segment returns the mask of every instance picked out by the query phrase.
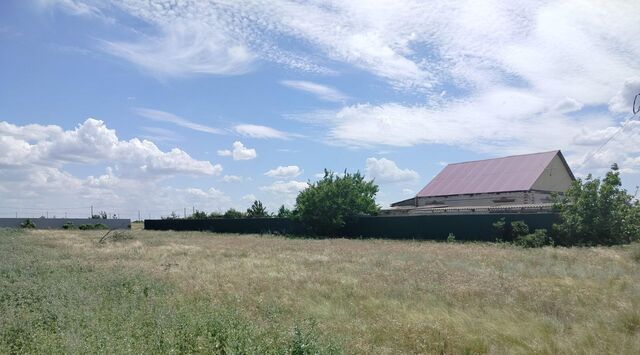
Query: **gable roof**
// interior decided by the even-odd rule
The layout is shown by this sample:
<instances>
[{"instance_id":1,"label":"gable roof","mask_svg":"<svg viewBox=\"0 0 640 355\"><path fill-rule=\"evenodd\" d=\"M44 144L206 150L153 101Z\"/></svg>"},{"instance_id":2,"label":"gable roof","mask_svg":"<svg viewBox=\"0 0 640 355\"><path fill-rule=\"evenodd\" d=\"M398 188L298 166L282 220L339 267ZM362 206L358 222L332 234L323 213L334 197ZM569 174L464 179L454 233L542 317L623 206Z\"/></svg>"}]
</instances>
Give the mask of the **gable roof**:
<instances>
[{"instance_id":1,"label":"gable roof","mask_svg":"<svg viewBox=\"0 0 640 355\"><path fill-rule=\"evenodd\" d=\"M560 150L546 152L529 154L450 164L445 167L437 176L418 193L416 197L427 197L494 192L523 191L530 190L536 181L557 154L560 158L571 178L575 179Z\"/></svg>"}]
</instances>

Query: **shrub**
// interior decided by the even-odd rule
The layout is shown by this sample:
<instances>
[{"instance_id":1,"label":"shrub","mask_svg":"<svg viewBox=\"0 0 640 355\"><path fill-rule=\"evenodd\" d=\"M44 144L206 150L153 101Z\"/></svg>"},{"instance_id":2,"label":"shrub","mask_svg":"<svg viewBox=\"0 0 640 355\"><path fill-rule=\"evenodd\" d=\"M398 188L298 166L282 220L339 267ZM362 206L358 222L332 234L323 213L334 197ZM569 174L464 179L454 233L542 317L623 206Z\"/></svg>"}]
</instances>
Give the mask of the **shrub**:
<instances>
[{"instance_id":1,"label":"shrub","mask_svg":"<svg viewBox=\"0 0 640 355\"><path fill-rule=\"evenodd\" d=\"M257 200L255 200L250 208L248 208L246 212L246 216L250 218L254 218L269 217L269 215L266 209L263 205L261 201Z\"/></svg>"},{"instance_id":2,"label":"shrub","mask_svg":"<svg viewBox=\"0 0 640 355\"><path fill-rule=\"evenodd\" d=\"M289 218L293 217L294 213L289 209L284 206L286 205L283 205L282 204L277 213L277 217L282 218Z\"/></svg>"},{"instance_id":3,"label":"shrub","mask_svg":"<svg viewBox=\"0 0 640 355\"><path fill-rule=\"evenodd\" d=\"M451 243L455 242L456 238L454 234L453 233L449 233L447 238L447 242L450 243Z\"/></svg>"},{"instance_id":4,"label":"shrub","mask_svg":"<svg viewBox=\"0 0 640 355\"><path fill-rule=\"evenodd\" d=\"M25 219L20 225L21 228L30 229L36 228L36 226L34 222L30 219Z\"/></svg>"},{"instance_id":5,"label":"shrub","mask_svg":"<svg viewBox=\"0 0 640 355\"><path fill-rule=\"evenodd\" d=\"M602 180L588 175L586 180L576 179L565 194L554 196L555 209L559 212L561 221L553 227L554 237L561 245L610 245L627 243L636 240L640 237L640 206L638 201L632 202L632 197L623 189L617 166L615 164Z\"/></svg>"},{"instance_id":6,"label":"shrub","mask_svg":"<svg viewBox=\"0 0 640 355\"><path fill-rule=\"evenodd\" d=\"M78 227L81 230L101 230L108 229L108 226L104 224L100 223L96 224L83 224Z\"/></svg>"},{"instance_id":7,"label":"shrub","mask_svg":"<svg viewBox=\"0 0 640 355\"><path fill-rule=\"evenodd\" d=\"M232 208L231 208L225 212L223 216L225 218L243 218L244 216L244 214L243 213Z\"/></svg>"},{"instance_id":8,"label":"shrub","mask_svg":"<svg viewBox=\"0 0 640 355\"><path fill-rule=\"evenodd\" d=\"M97 213L99 214L92 215L91 218L92 219L107 219L107 213L105 211L101 211Z\"/></svg>"},{"instance_id":9,"label":"shrub","mask_svg":"<svg viewBox=\"0 0 640 355\"><path fill-rule=\"evenodd\" d=\"M494 235L497 242L501 242L510 239L511 232L510 227L506 222L504 217L497 221L492 224L492 226L494 230Z\"/></svg>"},{"instance_id":10,"label":"shrub","mask_svg":"<svg viewBox=\"0 0 640 355\"><path fill-rule=\"evenodd\" d=\"M547 229L535 229L534 233L518 236L514 239L514 244L526 248L539 248L548 245L553 245L553 241L547 234Z\"/></svg>"},{"instance_id":11,"label":"shrub","mask_svg":"<svg viewBox=\"0 0 640 355\"><path fill-rule=\"evenodd\" d=\"M76 225L75 227L74 223L70 222L67 222L62 225L62 229L68 230L71 229L76 229Z\"/></svg>"},{"instance_id":12,"label":"shrub","mask_svg":"<svg viewBox=\"0 0 640 355\"><path fill-rule=\"evenodd\" d=\"M366 215L377 214L379 207L375 202L375 196L378 191L378 186L372 181L365 181L364 176L357 172L353 174L345 172L343 176L336 175L326 169L324 177L299 193L296 200L296 210L301 221L317 235L334 236L346 223L359 215Z\"/></svg>"},{"instance_id":13,"label":"shrub","mask_svg":"<svg viewBox=\"0 0 640 355\"><path fill-rule=\"evenodd\" d=\"M208 217L206 212L196 210L192 215L187 218L188 219L193 219L200 220L207 219Z\"/></svg>"},{"instance_id":14,"label":"shrub","mask_svg":"<svg viewBox=\"0 0 640 355\"><path fill-rule=\"evenodd\" d=\"M511 222L511 238L514 239L519 237L524 236L529 234L529 228L527 224L523 221L515 221Z\"/></svg>"}]
</instances>

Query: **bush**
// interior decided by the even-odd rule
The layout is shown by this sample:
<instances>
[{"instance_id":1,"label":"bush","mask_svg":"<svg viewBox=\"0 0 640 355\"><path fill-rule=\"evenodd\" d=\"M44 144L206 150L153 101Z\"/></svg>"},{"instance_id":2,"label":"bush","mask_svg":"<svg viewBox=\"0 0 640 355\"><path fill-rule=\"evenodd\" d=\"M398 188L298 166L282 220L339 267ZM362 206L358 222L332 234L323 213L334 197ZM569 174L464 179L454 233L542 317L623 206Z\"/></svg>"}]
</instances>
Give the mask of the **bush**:
<instances>
[{"instance_id":1,"label":"bush","mask_svg":"<svg viewBox=\"0 0 640 355\"><path fill-rule=\"evenodd\" d=\"M258 218L269 217L269 214L266 209L263 205L261 201L257 200L255 200L250 208L248 208L246 212L246 216L250 218Z\"/></svg>"},{"instance_id":2,"label":"bush","mask_svg":"<svg viewBox=\"0 0 640 355\"><path fill-rule=\"evenodd\" d=\"M202 220L208 218L207 213L203 211L200 211L196 210L192 215L187 218L188 219Z\"/></svg>"},{"instance_id":3,"label":"bush","mask_svg":"<svg viewBox=\"0 0 640 355\"><path fill-rule=\"evenodd\" d=\"M529 228L527 224L523 221L515 221L511 222L511 237L514 239L529 234Z\"/></svg>"},{"instance_id":4,"label":"bush","mask_svg":"<svg viewBox=\"0 0 640 355\"><path fill-rule=\"evenodd\" d=\"M74 223L70 222L67 222L62 225L62 229L68 230L71 229L76 229L76 225L75 227Z\"/></svg>"},{"instance_id":5,"label":"bush","mask_svg":"<svg viewBox=\"0 0 640 355\"><path fill-rule=\"evenodd\" d=\"M293 217L294 213L283 205L282 204L277 213L277 217L282 218L289 218Z\"/></svg>"},{"instance_id":6,"label":"bush","mask_svg":"<svg viewBox=\"0 0 640 355\"><path fill-rule=\"evenodd\" d=\"M310 228L314 234L328 236L335 236L346 223L359 215L368 215L377 214L379 207L375 202L375 196L378 191L378 186L372 181L365 181L364 176L357 172L353 174L345 172L343 176L336 175L326 169L324 177L299 193L296 200L296 208L299 217L303 224Z\"/></svg>"},{"instance_id":7,"label":"bush","mask_svg":"<svg viewBox=\"0 0 640 355\"><path fill-rule=\"evenodd\" d=\"M21 228L30 229L36 228L36 226L34 222L30 219L25 219L20 225Z\"/></svg>"},{"instance_id":8,"label":"bush","mask_svg":"<svg viewBox=\"0 0 640 355\"><path fill-rule=\"evenodd\" d=\"M453 233L449 233L447 238L447 242L450 243L451 243L455 242L456 238L454 234Z\"/></svg>"},{"instance_id":9,"label":"bush","mask_svg":"<svg viewBox=\"0 0 640 355\"><path fill-rule=\"evenodd\" d=\"M539 248L548 245L553 245L553 241L547 234L547 229L536 229L533 233L519 236L515 238L514 243L519 246L526 248Z\"/></svg>"},{"instance_id":10,"label":"bush","mask_svg":"<svg viewBox=\"0 0 640 355\"><path fill-rule=\"evenodd\" d=\"M559 212L561 221L553 227L554 237L560 245L610 245L628 243L640 239L640 206L638 201L632 202L633 198L622 187L617 166L615 164L602 180L588 175L584 181L580 179L573 182L571 186L565 194L554 196L555 208Z\"/></svg>"},{"instance_id":11,"label":"bush","mask_svg":"<svg viewBox=\"0 0 640 355\"><path fill-rule=\"evenodd\" d=\"M100 223L96 224L83 224L78 227L81 230L101 230L108 229L108 226L104 224Z\"/></svg>"},{"instance_id":12,"label":"bush","mask_svg":"<svg viewBox=\"0 0 640 355\"><path fill-rule=\"evenodd\" d=\"M223 216L225 218L243 218L244 216L244 214L243 213L232 208L231 208L225 212Z\"/></svg>"}]
</instances>

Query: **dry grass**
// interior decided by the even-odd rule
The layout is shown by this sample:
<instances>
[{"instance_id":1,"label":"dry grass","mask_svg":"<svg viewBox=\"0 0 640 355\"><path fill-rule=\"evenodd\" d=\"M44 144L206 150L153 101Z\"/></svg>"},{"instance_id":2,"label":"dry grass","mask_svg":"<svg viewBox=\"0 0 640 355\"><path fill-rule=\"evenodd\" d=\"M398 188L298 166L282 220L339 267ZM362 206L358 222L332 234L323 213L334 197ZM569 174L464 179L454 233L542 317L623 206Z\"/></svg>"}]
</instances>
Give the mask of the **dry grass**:
<instances>
[{"instance_id":1,"label":"dry grass","mask_svg":"<svg viewBox=\"0 0 640 355\"><path fill-rule=\"evenodd\" d=\"M80 264L96 269L137 271L175 288L177 297L205 299L212 304L236 310L259 326L287 329L307 319L316 321L318 332L351 353L596 353L635 354L640 347L640 263L634 260L633 246L612 248L548 248L528 250L493 244L451 244L427 242L371 240L311 240L261 236L212 234L192 232L160 232L139 230L131 232L133 239L97 245L97 241L103 233L96 231L30 231L22 240L38 247L63 251Z\"/></svg>"}]
</instances>

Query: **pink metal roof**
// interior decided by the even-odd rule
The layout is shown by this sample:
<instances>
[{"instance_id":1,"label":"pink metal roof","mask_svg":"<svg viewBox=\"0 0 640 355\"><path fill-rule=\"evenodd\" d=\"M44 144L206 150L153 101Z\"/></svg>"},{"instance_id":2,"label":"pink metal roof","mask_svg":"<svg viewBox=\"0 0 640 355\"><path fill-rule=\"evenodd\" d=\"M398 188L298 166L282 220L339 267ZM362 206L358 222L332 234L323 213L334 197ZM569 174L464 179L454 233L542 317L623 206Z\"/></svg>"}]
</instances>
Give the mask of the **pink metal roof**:
<instances>
[{"instance_id":1,"label":"pink metal roof","mask_svg":"<svg viewBox=\"0 0 640 355\"><path fill-rule=\"evenodd\" d=\"M530 190L535 182L554 157L559 151L546 152L467 162L449 164L427 185L416 195L420 197L426 197L452 195L494 192L521 191Z\"/></svg>"}]
</instances>

